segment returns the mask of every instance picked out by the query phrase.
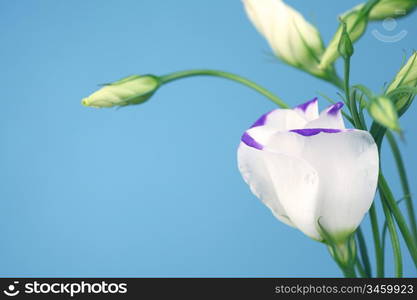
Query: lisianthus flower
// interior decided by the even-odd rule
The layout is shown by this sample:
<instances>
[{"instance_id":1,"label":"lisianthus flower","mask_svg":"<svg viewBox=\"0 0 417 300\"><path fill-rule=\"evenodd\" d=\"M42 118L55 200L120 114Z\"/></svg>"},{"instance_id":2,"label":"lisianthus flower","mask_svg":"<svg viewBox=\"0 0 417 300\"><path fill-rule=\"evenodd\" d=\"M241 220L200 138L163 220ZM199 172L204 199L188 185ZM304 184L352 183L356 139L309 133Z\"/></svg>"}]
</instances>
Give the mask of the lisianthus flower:
<instances>
[{"instance_id":1,"label":"lisianthus flower","mask_svg":"<svg viewBox=\"0 0 417 300\"><path fill-rule=\"evenodd\" d=\"M293 109L276 109L260 117L242 136L238 151L238 164L240 172L254 194L270 209L277 219L300 230L308 236L316 240L324 241L322 227L337 241L344 241L357 228L373 201L377 184L379 165L378 150L373 138L367 131L345 128L341 112L342 102L331 105L319 114L318 109L318 102L316 98Z\"/></svg>"}]
</instances>

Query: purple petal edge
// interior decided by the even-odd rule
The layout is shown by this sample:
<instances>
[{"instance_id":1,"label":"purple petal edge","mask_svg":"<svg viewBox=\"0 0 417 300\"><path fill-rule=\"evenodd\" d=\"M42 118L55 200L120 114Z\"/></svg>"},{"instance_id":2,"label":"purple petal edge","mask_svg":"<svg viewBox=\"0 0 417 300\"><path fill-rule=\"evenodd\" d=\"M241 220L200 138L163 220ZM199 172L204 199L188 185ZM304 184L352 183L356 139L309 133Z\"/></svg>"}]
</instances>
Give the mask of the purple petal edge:
<instances>
[{"instance_id":1,"label":"purple petal edge","mask_svg":"<svg viewBox=\"0 0 417 300\"><path fill-rule=\"evenodd\" d=\"M300 109L304 112L306 112L306 111L311 104L313 104L318 101L318 98L316 97L311 100L297 106L295 107L299 109Z\"/></svg>"},{"instance_id":2,"label":"purple petal edge","mask_svg":"<svg viewBox=\"0 0 417 300\"><path fill-rule=\"evenodd\" d=\"M289 131L292 132L305 136L313 136L318 134L322 132L327 133L338 133L342 131L343 130L338 129L322 128L307 128L303 129L294 129Z\"/></svg>"},{"instance_id":3,"label":"purple petal edge","mask_svg":"<svg viewBox=\"0 0 417 300\"><path fill-rule=\"evenodd\" d=\"M267 116L271 113L269 112L264 114L249 128L251 128L265 125L267 118Z\"/></svg>"},{"instance_id":4,"label":"purple petal edge","mask_svg":"<svg viewBox=\"0 0 417 300\"><path fill-rule=\"evenodd\" d=\"M337 103L331 106L327 113L331 115L337 115L338 113L344 105L344 103L342 102L337 102Z\"/></svg>"},{"instance_id":5,"label":"purple petal edge","mask_svg":"<svg viewBox=\"0 0 417 300\"><path fill-rule=\"evenodd\" d=\"M241 140L241 141L247 145L247 146L260 150L262 150L264 146L259 143L254 139L246 132L242 135Z\"/></svg>"}]
</instances>

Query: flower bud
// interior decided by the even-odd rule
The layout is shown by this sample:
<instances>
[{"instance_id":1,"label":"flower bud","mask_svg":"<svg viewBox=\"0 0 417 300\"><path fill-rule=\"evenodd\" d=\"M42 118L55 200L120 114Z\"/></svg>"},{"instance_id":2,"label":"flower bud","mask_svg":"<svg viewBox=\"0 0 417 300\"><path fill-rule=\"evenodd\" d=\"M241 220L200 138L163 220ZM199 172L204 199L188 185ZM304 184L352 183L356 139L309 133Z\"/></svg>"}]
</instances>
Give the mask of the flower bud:
<instances>
[{"instance_id":1,"label":"flower bud","mask_svg":"<svg viewBox=\"0 0 417 300\"><path fill-rule=\"evenodd\" d=\"M400 70L397 74L394 79L389 85L386 91L386 95L398 88L407 88L405 87L413 88L417 86L417 52L414 52L407 62ZM410 93L405 93L402 95L400 94L396 101L396 106L399 111L406 105L410 97Z\"/></svg>"},{"instance_id":2,"label":"flower bud","mask_svg":"<svg viewBox=\"0 0 417 300\"><path fill-rule=\"evenodd\" d=\"M343 23L343 29L342 33L338 46L338 51L340 55L346 59L351 57L353 55L354 51L354 49L350 38L346 28L347 27L345 23Z\"/></svg>"},{"instance_id":3,"label":"flower bud","mask_svg":"<svg viewBox=\"0 0 417 300\"><path fill-rule=\"evenodd\" d=\"M290 6L280 0L243 0L246 12L249 18L260 33L265 37L276 56L288 64L317 76L322 77L326 76L326 70L318 68L318 64L324 48L319 31L303 17L300 13Z\"/></svg>"},{"instance_id":4,"label":"flower bud","mask_svg":"<svg viewBox=\"0 0 417 300\"><path fill-rule=\"evenodd\" d=\"M386 93L390 92L396 88L405 86L410 87L415 87L417 84L417 52L414 52L405 65L402 67L388 87Z\"/></svg>"},{"instance_id":5,"label":"flower bud","mask_svg":"<svg viewBox=\"0 0 417 300\"><path fill-rule=\"evenodd\" d=\"M365 31L367 24L367 18L362 9L356 9L356 8L342 15L341 18L342 24L340 24L333 38L330 42L323 55L320 64L318 68L325 69L332 64L339 56L338 46L342 36L344 23L346 24L346 31L349 35L351 43L353 43L361 37Z\"/></svg>"},{"instance_id":6,"label":"flower bud","mask_svg":"<svg viewBox=\"0 0 417 300\"><path fill-rule=\"evenodd\" d=\"M397 112L395 105L392 103L391 99L385 96L381 96L373 99L369 105L368 109L370 114L375 121L379 123L385 127L394 131L401 132L401 127L400 129Z\"/></svg>"},{"instance_id":7,"label":"flower bud","mask_svg":"<svg viewBox=\"0 0 417 300\"><path fill-rule=\"evenodd\" d=\"M160 81L158 77L151 75L134 75L127 77L109 84L105 84L102 88L82 100L82 105L98 108L120 106L133 105L142 103L149 99L160 86Z\"/></svg>"},{"instance_id":8,"label":"flower bud","mask_svg":"<svg viewBox=\"0 0 417 300\"><path fill-rule=\"evenodd\" d=\"M412 11L417 7L417 0L381 0L371 9L369 16L369 20L382 20L388 18L394 18L401 17L406 15Z\"/></svg>"}]
</instances>

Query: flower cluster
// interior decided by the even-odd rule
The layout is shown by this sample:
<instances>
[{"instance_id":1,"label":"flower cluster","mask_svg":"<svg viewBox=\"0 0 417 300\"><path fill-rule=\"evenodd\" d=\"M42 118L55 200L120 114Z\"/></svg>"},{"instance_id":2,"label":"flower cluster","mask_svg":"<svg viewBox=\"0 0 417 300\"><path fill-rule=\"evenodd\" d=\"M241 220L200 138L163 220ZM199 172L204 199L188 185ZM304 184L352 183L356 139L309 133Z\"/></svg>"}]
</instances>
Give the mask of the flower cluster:
<instances>
[{"instance_id":1,"label":"flower cluster","mask_svg":"<svg viewBox=\"0 0 417 300\"><path fill-rule=\"evenodd\" d=\"M263 115L243 134L237 151L238 165L241 175L252 191L271 211L278 220L299 230L311 238L326 244L331 255L346 276L355 277L357 272L363 277L373 277L365 240L359 226L366 213L370 212L377 270L375 276L384 277L384 265L385 233L390 233L396 276L402 277L402 257L399 239L400 233L417 268L417 223L405 168L394 133L403 134L400 124L400 117L406 113L417 93L417 52L413 53L382 93L375 93L362 84L350 85L350 61L355 51L354 44L365 33L369 23L389 18L397 18L411 13L417 6L417 0L369 0L352 8L339 17L339 24L332 38L326 45L322 40L319 30L305 19L299 12L281 0L243 0L245 11L256 29L265 37L276 57L285 63L334 85L343 101L338 103L331 97L326 97L332 104L319 113L317 97L292 109L280 98L247 78L227 72L203 69L181 71L162 76L148 75L133 75L106 85L81 101L84 105L94 107L110 107L140 104L150 99L160 87L169 82L193 76L215 76L235 81L259 92L280 107ZM407 210L407 221L382 172L379 156L384 138L388 139L399 173ZM377 188L379 193L385 221L381 234L376 208L373 203ZM338 77L335 62L339 59L343 59L344 77ZM353 128L346 128L345 120L351 124Z\"/></svg>"}]
</instances>

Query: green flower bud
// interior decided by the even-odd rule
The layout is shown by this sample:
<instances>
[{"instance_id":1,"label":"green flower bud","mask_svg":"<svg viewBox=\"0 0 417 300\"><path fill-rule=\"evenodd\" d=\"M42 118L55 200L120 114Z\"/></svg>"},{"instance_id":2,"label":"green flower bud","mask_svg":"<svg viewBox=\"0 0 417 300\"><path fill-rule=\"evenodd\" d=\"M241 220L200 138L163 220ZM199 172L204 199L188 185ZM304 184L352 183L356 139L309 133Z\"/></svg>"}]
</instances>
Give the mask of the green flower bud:
<instances>
[{"instance_id":1,"label":"green flower bud","mask_svg":"<svg viewBox=\"0 0 417 300\"><path fill-rule=\"evenodd\" d=\"M386 95L392 92L398 88L415 88L417 85L417 52L414 52L407 62L400 70L397 74L394 79L389 85L386 91ZM396 106L399 111L408 104L410 97L410 93L404 93L397 96L396 101Z\"/></svg>"},{"instance_id":2,"label":"green flower bud","mask_svg":"<svg viewBox=\"0 0 417 300\"><path fill-rule=\"evenodd\" d=\"M98 108L120 106L133 105L143 103L151 97L160 86L160 82L159 78L153 75L134 75L127 77L109 84L105 84L102 88L82 100L82 105Z\"/></svg>"},{"instance_id":3,"label":"green flower bud","mask_svg":"<svg viewBox=\"0 0 417 300\"><path fill-rule=\"evenodd\" d=\"M338 49L339 43L342 37L343 29L343 23L346 24L346 31L349 35L350 41L352 43L359 39L363 34L367 26L367 17L366 12L362 9L354 9L341 16L342 25L340 24L333 38L330 42L323 55L319 67L321 69L325 69L331 65L340 55Z\"/></svg>"},{"instance_id":4,"label":"green flower bud","mask_svg":"<svg viewBox=\"0 0 417 300\"><path fill-rule=\"evenodd\" d=\"M369 15L369 20L382 20L388 18L394 18L401 17L406 15L412 11L417 7L417 0L380 0L372 9Z\"/></svg>"},{"instance_id":5,"label":"green flower bud","mask_svg":"<svg viewBox=\"0 0 417 300\"><path fill-rule=\"evenodd\" d=\"M390 98L385 96L381 96L373 99L369 105L368 110L373 119L385 127L394 131L401 132L401 128L400 128L398 119L397 110Z\"/></svg>"},{"instance_id":6,"label":"green flower bud","mask_svg":"<svg viewBox=\"0 0 417 300\"><path fill-rule=\"evenodd\" d=\"M417 84L417 52L414 52L408 60L406 64L402 67L388 87L386 93L388 93L394 90L395 88L407 86L408 87L415 87Z\"/></svg>"},{"instance_id":7,"label":"green flower bud","mask_svg":"<svg viewBox=\"0 0 417 300\"><path fill-rule=\"evenodd\" d=\"M354 51L354 49L351 40L347 31L347 27L345 23L342 23L343 29L339 42L338 47L338 51L340 55L346 59L351 57L353 55Z\"/></svg>"}]
</instances>

